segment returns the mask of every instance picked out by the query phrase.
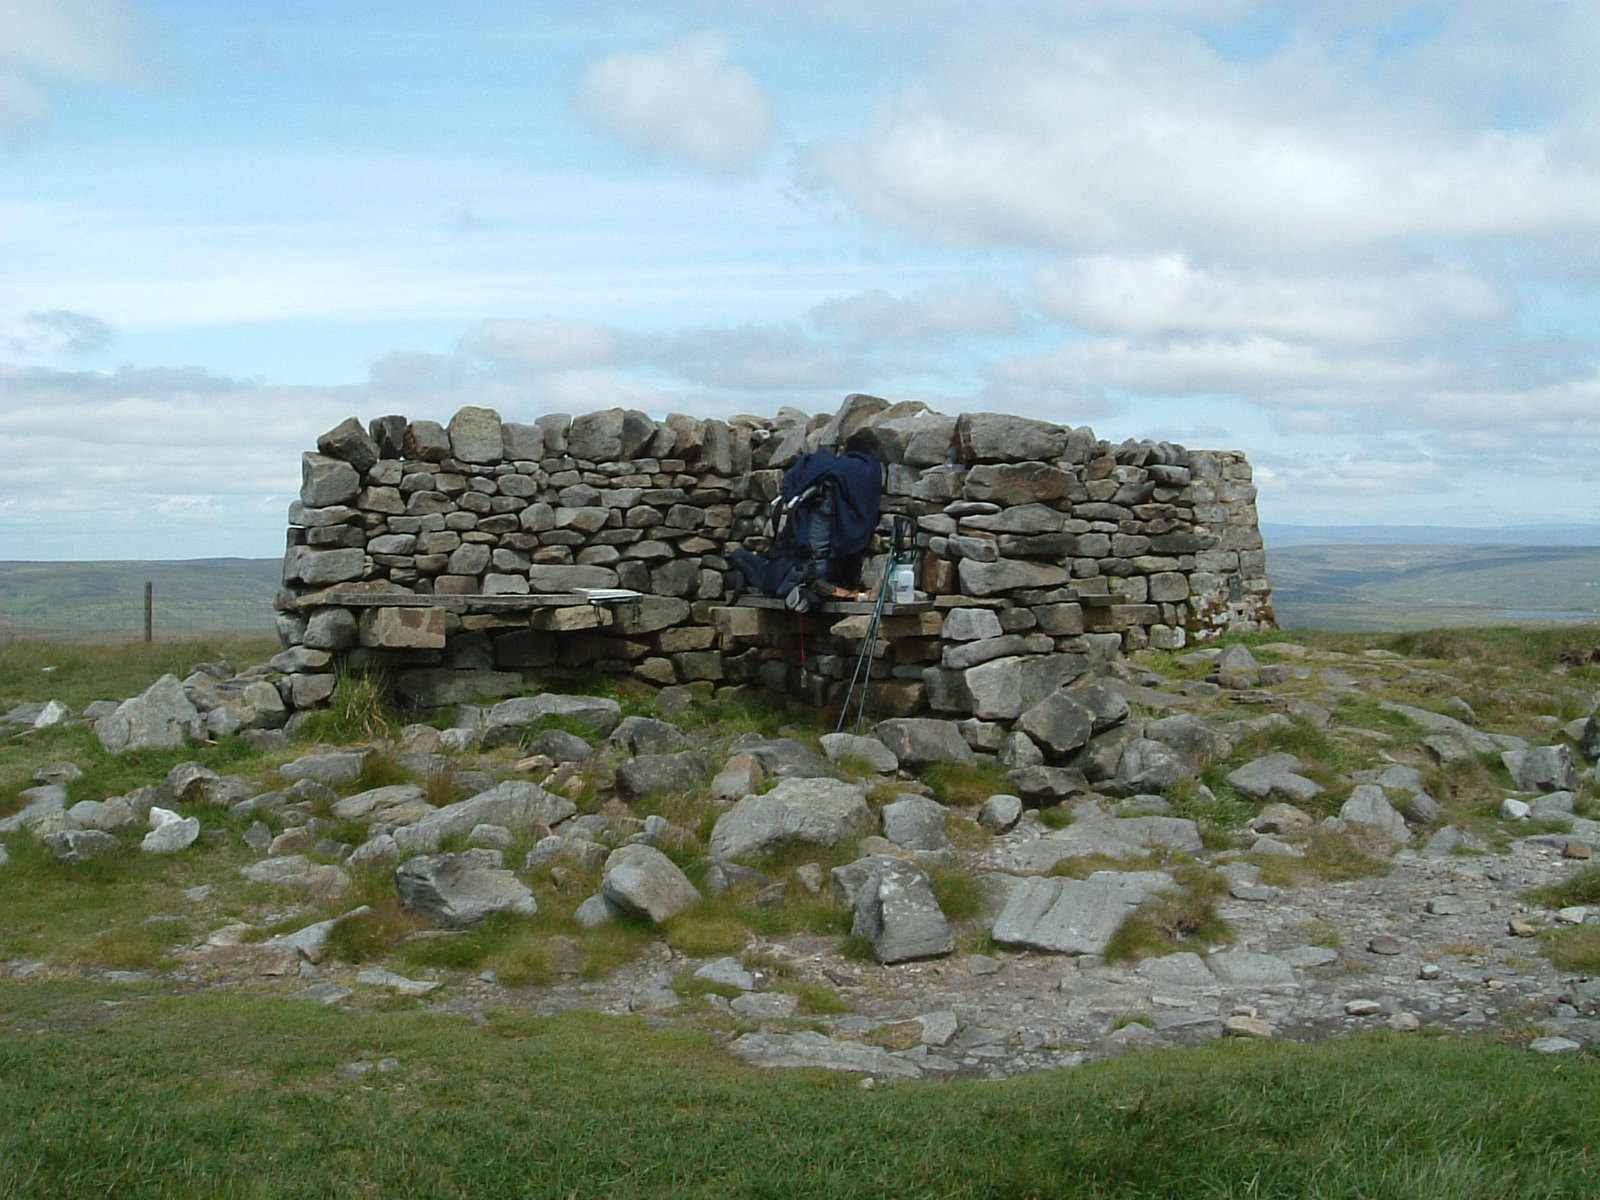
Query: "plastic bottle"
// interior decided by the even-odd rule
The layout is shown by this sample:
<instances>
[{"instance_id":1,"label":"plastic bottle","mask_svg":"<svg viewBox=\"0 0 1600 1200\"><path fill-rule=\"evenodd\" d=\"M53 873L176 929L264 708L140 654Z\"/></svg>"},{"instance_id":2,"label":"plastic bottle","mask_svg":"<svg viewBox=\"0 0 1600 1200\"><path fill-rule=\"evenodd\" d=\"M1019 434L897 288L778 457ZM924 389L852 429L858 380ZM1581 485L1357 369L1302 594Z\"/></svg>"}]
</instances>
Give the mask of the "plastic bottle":
<instances>
[{"instance_id":1,"label":"plastic bottle","mask_svg":"<svg viewBox=\"0 0 1600 1200\"><path fill-rule=\"evenodd\" d=\"M894 604L909 604L915 602L915 574L914 565L910 562L894 563L890 570L890 599Z\"/></svg>"}]
</instances>

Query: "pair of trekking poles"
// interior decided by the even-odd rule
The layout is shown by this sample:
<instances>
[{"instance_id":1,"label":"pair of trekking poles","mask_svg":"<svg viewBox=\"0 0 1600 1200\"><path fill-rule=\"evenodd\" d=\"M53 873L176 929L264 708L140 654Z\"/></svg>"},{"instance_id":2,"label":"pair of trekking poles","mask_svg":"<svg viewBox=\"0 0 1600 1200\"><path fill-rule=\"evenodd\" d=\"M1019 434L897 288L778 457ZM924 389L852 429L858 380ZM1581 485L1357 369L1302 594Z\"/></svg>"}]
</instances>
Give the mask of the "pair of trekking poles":
<instances>
[{"instance_id":1,"label":"pair of trekking poles","mask_svg":"<svg viewBox=\"0 0 1600 1200\"><path fill-rule=\"evenodd\" d=\"M891 517L890 546L865 637L858 655L835 732L844 732L851 721L851 710L855 710L854 722L849 732L860 734L866 722L869 707L871 671L885 609L892 593L905 584L902 594L909 592L916 553L914 524L910 518L896 514ZM905 596L896 602L910 602L914 594Z\"/></svg>"}]
</instances>

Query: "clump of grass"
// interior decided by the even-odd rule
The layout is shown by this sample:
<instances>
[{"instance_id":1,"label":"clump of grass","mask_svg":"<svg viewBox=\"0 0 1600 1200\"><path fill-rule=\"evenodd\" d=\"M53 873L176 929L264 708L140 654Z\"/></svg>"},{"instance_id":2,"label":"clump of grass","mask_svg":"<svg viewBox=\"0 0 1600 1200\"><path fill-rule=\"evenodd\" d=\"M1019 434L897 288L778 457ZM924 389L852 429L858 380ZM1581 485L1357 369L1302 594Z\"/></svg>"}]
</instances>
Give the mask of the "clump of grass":
<instances>
[{"instance_id":1,"label":"clump of grass","mask_svg":"<svg viewBox=\"0 0 1600 1200\"><path fill-rule=\"evenodd\" d=\"M733 914L716 911L717 906L712 900L710 911L701 911L704 906L698 906L674 918L665 925L666 942L676 951L690 957L711 957L735 954L742 950L748 939L749 932L746 925Z\"/></svg>"},{"instance_id":2,"label":"clump of grass","mask_svg":"<svg viewBox=\"0 0 1600 1200\"><path fill-rule=\"evenodd\" d=\"M1063 858L1046 873L1051 876L1084 880L1099 871L1143 871L1163 869L1166 864L1165 857L1152 852L1134 853L1117 856L1097 852Z\"/></svg>"},{"instance_id":3,"label":"clump of grass","mask_svg":"<svg viewBox=\"0 0 1600 1200\"><path fill-rule=\"evenodd\" d=\"M932 788L936 799L945 804L962 807L979 806L992 795L1006 791L1002 778L1007 768L996 762L970 765L953 763L931 763L922 768L918 776Z\"/></svg>"},{"instance_id":4,"label":"clump of grass","mask_svg":"<svg viewBox=\"0 0 1600 1200\"><path fill-rule=\"evenodd\" d=\"M398 735L399 725L394 715L390 682L385 672L378 668L347 668L342 666L338 669L336 684L327 707L314 712L301 726L299 735L302 740L347 745L389 740Z\"/></svg>"},{"instance_id":5,"label":"clump of grass","mask_svg":"<svg viewBox=\"0 0 1600 1200\"><path fill-rule=\"evenodd\" d=\"M1331 881L1342 881L1387 874L1390 868L1386 862L1367 853L1347 834L1325 829L1314 829L1304 844L1304 854L1298 857L1263 854L1251 855L1249 859L1261 868L1261 882L1270 886L1293 888L1309 877Z\"/></svg>"},{"instance_id":6,"label":"clump of grass","mask_svg":"<svg viewBox=\"0 0 1600 1200\"><path fill-rule=\"evenodd\" d=\"M1215 908L1216 891L1206 880L1196 875L1180 892L1157 896L1130 915L1112 938L1105 952L1106 962L1133 961L1187 950L1200 951L1211 945L1231 943L1233 932Z\"/></svg>"},{"instance_id":7,"label":"clump of grass","mask_svg":"<svg viewBox=\"0 0 1600 1200\"><path fill-rule=\"evenodd\" d=\"M1039 809L1037 813L1040 822L1048 828L1053 829L1061 829L1069 826L1075 821L1075 816L1071 808L1060 804Z\"/></svg>"},{"instance_id":8,"label":"clump of grass","mask_svg":"<svg viewBox=\"0 0 1600 1200\"><path fill-rule=\"evenodd\" d=\"M1526 899L1552 909L1556 909L1580 905L1600 905L1600 864L1582 868L1563 879L1526 892Z\"/></svg>"},{"instance_id":9,"label":"clump of grass","mask_svg":"<svg viewBox=\"0 0 1600 1200\"><path fill-rule=\"evenodd\" d=\"M822 984L803 982L787 982L779 986L778 990L795 995L799 998L802 1012L817 1016L834 1015L854 1011L854 1006L834 989Z\"/></svg>"},{"instance_id":10,"label":"clump of grass","mask_svg":"<svg viewBox=\"0 0 1600 1200\"><path fill-rule=\"evenodd\" d=\"M1344 944L1344 935L1338 927L1330 921L1320 918L1311 918L1301 922L1300 929L1308 945L1335 950L1342 948Z\"/></svg>"},{"instance_id":11,"label":"clump of grass","mask_svg":"<svg viewBox=\"0 0 1600 1200\"><path fill-rule=\"evenodd\" d=\"M1542 950L1551 963L1561 971L1589 975L1600 974L1600 926L1584 925L1547 929L1541 933Z\"/></svg>"},{"instance_id":12,"label":"clump of grass","mask_svg":"<svg viewBox=\"0 0 1600 1200\"><path fill-rule=\"evenodd\" d=\"M951 864L935 864L928 871L937 903L949 921L958 922L975 918L983 912L985 905L985 895L981 884L968 872Z\"/></svg>"},{"instance_id":13,"label":"clump of grass","mask_svg":"<svg viewBox=\"0 0 1600 1200\"><path fill-rule=\"evenodd\" d=\"M691 972L686 971L679 974L673 981L671 985L673 991L685 1000L692 1000L714 995L730 1000L741 994L741 989L733 985L697 977Z\"/></svg>"}]
</instances>

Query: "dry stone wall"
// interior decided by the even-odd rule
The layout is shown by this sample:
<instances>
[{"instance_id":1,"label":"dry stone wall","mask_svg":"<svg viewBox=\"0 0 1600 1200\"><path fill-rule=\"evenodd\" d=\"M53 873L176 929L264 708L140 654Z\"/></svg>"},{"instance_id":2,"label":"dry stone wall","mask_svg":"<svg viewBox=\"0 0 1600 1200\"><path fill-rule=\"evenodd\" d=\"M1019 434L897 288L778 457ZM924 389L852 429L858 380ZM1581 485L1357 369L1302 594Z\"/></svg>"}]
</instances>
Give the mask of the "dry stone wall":
<instances>
[{"instance_id":1,"label":"dry stone wall","mask_svg":"<svg viewBox=\"0 0 1600 1200\"><path fill-rule=\"evenodd\" d=\"M890 610L873 661L873 700L882 715L927 712L993 723L993 738L1042 697L1119 651L1147 646L1174 650L1229 629L1271 625L1270 595L1249 464L1238 451L1193 451L1168 443L1099 441L1090 430L1000 414L948 414L853 394L834 415L704 420L675 413L662 420L622 409L515 423L486 408L464 407L447 425L395 416L341 423L303 457L303 490L292 507L278 616L289 702L302 709L327 700L339 662L385 664L403 700L419 710L522 691L531 677L596 670L630 674L657 685L758 683L823 703L839 698L867 631L867 616L777 611L735 604L742 583L727 556L738 545L762 551L765 516L787 465L817 445L865 444L886 464L885 512L908 515L918 527L920 605ZM612 587L640 592L641 600L613 606L583 602L574 592ZM569 601L537 606L552 593Z\"/></svg>"}]
</instances>

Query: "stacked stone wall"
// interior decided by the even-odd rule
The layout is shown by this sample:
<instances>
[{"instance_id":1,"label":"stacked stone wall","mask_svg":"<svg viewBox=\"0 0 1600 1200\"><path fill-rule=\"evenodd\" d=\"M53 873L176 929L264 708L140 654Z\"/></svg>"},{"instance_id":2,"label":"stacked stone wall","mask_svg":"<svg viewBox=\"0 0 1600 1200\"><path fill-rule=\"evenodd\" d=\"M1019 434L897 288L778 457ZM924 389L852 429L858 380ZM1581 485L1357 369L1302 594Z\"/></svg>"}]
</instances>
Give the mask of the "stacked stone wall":
<instances>
[{"instance_id":1,"label":"stacked stone wall","mask_svg":"<svg viewBox=\"0 0 1600 1200\"><path fill-rule=\"evenodd\" d=\"M1124 648L1177 648L1229 629L1271 624L1270 596L1248 462L1236 451L1192 451L1164 442L1105 443L1090 431L1000 414L943 415L922 406L851 395L836 415L711 420L616 410L514 423L485 408L463 408L447 425L386 415L363 427L354 417L324 435L304 458L302 496L291 508L279 622L290 703L305 709L326 700L339 662L383 662L405 700L419 709L521 691L532 676L594 671L630 674L653 684L758 683L822 703L839 698L866 633L867 617L748 609L733 604L742 584L727 555L740 544L761 551L766 516L787 465L817 445L865 444L886 464L885 511L911 517L917 528L922 609L890 611L873 663L874 699L884 713L934 712L1006 723L1041 695ZM517 598L602 588L641 592L634 603L521 608Z\"/></svg>"}]
</instances>

